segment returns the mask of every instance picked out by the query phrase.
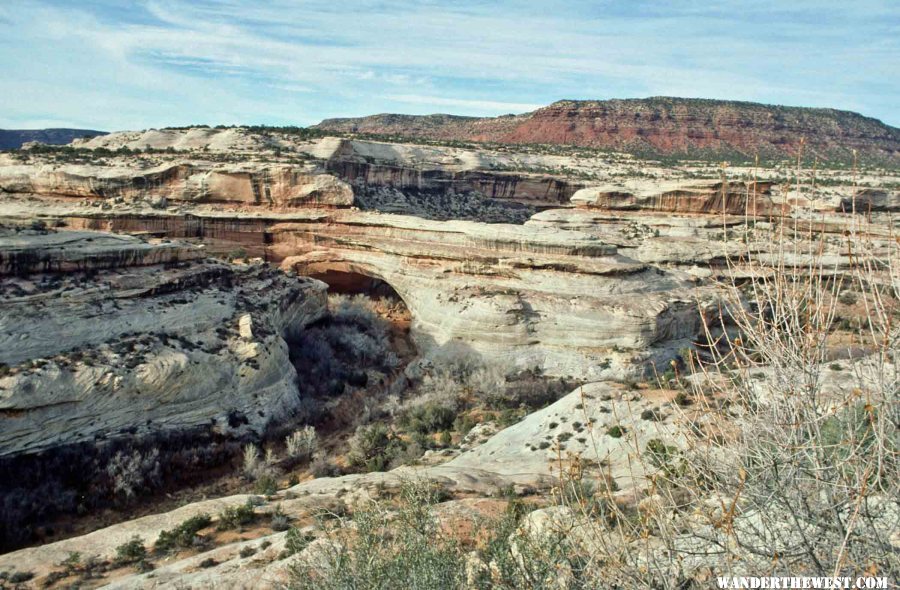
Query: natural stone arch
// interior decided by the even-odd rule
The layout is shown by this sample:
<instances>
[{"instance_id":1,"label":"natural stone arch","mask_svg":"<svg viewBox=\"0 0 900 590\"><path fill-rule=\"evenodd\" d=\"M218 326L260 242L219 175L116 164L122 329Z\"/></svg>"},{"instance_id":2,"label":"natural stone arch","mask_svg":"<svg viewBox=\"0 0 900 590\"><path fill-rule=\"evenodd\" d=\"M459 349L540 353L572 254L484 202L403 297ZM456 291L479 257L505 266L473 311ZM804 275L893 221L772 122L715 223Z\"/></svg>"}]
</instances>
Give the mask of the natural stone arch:
<instances>
[{"instance_id":1,"label":"natural stone arch","mask_svg":"<svg viewBox=\"0 0 900 590\"><path fill-rule=\"evenodd\" d=\"M361 293L371 296L390 296L398 298L409 308L407 300L402 292L378 269L370 265L343 259L325 258L309 256L287 257L280 266L284 270L291 270L305 276L319 280L327 284L330 292L350 294Z\"/></svg>"}]
</instances>

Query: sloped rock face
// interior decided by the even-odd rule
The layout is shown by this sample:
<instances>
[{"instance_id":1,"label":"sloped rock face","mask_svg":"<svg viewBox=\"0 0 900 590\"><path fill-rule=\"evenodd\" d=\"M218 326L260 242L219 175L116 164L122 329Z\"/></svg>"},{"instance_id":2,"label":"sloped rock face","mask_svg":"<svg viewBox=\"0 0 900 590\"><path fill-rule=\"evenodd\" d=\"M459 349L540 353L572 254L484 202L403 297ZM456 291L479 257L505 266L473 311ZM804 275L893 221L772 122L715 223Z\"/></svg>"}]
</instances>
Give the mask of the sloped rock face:
<instances>
[{"instance_id":1,"label":"sloped rock face","mask_svg":"<svg viewBox=\"0 0 900 590\"><path fill-rule=\"evenodd\" d=\"M893 212L900 211L900 191L895 190L877 189L863 189L852 195L841 198L837 210L844 212L855 212L859 213L878 212Z\"/></svg>"},{"instance_id":2,"label":"sloped rock face","mask_svg":"<svg viewBox=\"0 0 900 590\"><path fill-rule=\"evenodd\" d=\"M295 520L299 529L309 516L324 509L337 513L391 494L410 482L431 482L445 490L468 498L435 505L435 517L442 521L459 522L462 517L478 525L478 504L495 503L502 509L503 500L484 498L503 488L545 490L557 484L562 453L567 465L576 455L585 461L602 461L606 472L623 488L617 494L627 497L656 468L643 464L640 457L652 440L683 447L686 427L676 421L677 412L666 399L650 398L603 383L589 383L518 423L495 433L487 441L438 466L401 467L390 471L311 479L267 499L256 511L263 516L277 508ZM290 565L303 556L278 557L285 545L285 533L262 527L218 546L199 546L197 550L158 561L152 573L135 573L133 568L119 568L102 581L112 588L198 587L279 588L290 582ZM226 509L245 505L250 496L236 495L217 499L202 500L171 511L130 520L79 537L0 555L0 570L33 571L39 579L75 550L104 559L114 559L117 547L137 535L150 544L160 533L202 513L216 515ZM318 526L302 528L321 543L328 538ZM654 411L655 419L651 421L640 417L644 411ZM626 436L612 436L609 430L616 425ZM199 567L202 560L212 560L210 567ZM534 521L542 513L536 512L528 519ZM248 545L257 551L240 552Z\"/></svg>"},{"instance_id":3,"label":"sloped rock face","mask_svg":"<svg viewBox=\"0 0 900 590\"><path fill-rule=\"evenodd\" d=\"M464 140L522 144L560 144L668 154L710 153L724 156L736 153L752 156L757 153L782 156L795 154L804 140L806 149L821 156L849 157L853 148L865 157L896 162L900 156L900 130L855 113L830 109L787 107L742 102L656 97L644 99L594 101L560 101L524 115L480 119L442 116L418 117L387 115L350 119L325 120L317 126L320 130L370 133L447 140Z\"/></svg>"},{"instance_id":4,"label":"sloped rock face","mask_svg":"<svg viewBox=\"0 0 900 590\"><path fill-rule=\"evenodd\" d=\"M125 236L109 234L94 234L27 231L22 233L3 232L0 248L0 275L11 275L22 276L37 273L82 272L115 269L135 266L158 265L199 260L205 256L203 250L176 243L149 243Z\"/></svg>"},{"instance_id":5,"label":"sloped rock face","mask_svg":"<svg viewBox=\"0 0 900 590\"><path fill-rule=\"evenodd\" d=\"M0 166L0 192L15 193L36 193L72 197L97 198L150 199L158 202L167 200L189 202L217 202L284 207L347 206L353 204L353 192L350 186L336 178L303 168L285 165L238 165L228 166L181 162L143 170L85 165L40 166Z\"/></svg>"},{"instance_id":6,"label":"sloped rock face","mask_svg":"<svg viewBox=\"0 0 900 590\"><path fill-rule=\"evenodd\" d=\"M487 199L510 201L526 205L543 207L564 205L583 184L569 180L544 175L489 172L468 169L445 156L438 161L425 159L435 157L439 150L400 151L390 145L344 140L326 162L326 170L362 190L380 187L388 187L408 193L412 191L419 194L421 199L438 198L442 195L476 193Z\"/></svg>"},{"instance_id":7,"label":"sloped rock face","mask_svg":"<svg viewBox=\"0 0 900 590\"><path fill-rule=\"evenodd\" d=\"M5 367L0 382L0 457L32 453L70 444L122 436L141 436L211 425L221 434L258 433L299 410L300 402L282 333L309 323L324 313L324 284L261 267L240 267L204 260L200 249L183 244L147 244L135 238L78 232L30 235L24 232L0 237L0 257L8 260L10 250L51 262L37 266L13 265L17 278L4 277L0 297L0 362ZM77 266L80 271L61 275L42 272L60 268L57 259L70 263L74 253L107 253L116 247L127 253L113 264L110 257L82 256ZM249 335L238 333L241 318L252 318L253 331ZM141 251L139 258L128 251Z\"/></svg>"},{"instance_id":8,"label":"sloped rock face","mask_svg":"<svg viewBox=\"0 0 900 590\"><path fill-rule=\"evenodd\" d=\"M723 182L711 180L699 181L650 181L632 180L616 184L611 184L581 189L573 195L571 201L578 206L615 210L643 210L657 212L750 215L771 215L787 211L772 202L771 195L772 183Z\"/></svg>"}]
</instances>

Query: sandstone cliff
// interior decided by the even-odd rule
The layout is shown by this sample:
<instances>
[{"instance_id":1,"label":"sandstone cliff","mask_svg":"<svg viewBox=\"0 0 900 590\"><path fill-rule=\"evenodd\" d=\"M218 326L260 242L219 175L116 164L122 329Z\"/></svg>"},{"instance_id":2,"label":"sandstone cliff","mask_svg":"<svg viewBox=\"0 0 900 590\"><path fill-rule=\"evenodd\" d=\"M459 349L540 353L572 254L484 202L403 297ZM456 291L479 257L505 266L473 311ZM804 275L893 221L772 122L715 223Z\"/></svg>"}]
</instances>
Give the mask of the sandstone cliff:
<instances>
[{"instance_id":1,"label":"sandstone cliff","mask_svg":"<svg viewBox=\"0 0 900 590\"><path fill-rule=\"evenodd\" d=\"M0 167L0 192L19 193L41 193L70 197L103 198L152 199L158 203L169 201L225 202L284 207L307 206L350 206L353 201L353 192L348 185L335 178L302 167L282 165L218 165L207 162L180 161L145 169L135 167L83 165L29 166L17 165Z\"/></svg>"},{"instance_id":2,"label":"sandstone cliff","mask_svg":"<svg viewBox=\"0 0 900 590\"><path fill-rule=\"evenodd\" d=\"M260 432L297 411L301 406L282 334L316 319L324 310L324 285L260 267L242 267L207 261L201 249L184 244L168 243L149 244L136 238L81 232L41 233L27 230L0 235L0 274L12 273L1 282L0 359L5 371L0 380L0 457L31 453L78 442L93 441L124 435L138 437L211 425L218 433ZM240 321L253 327L240 333Z\"/></svg>"}]
</instances>

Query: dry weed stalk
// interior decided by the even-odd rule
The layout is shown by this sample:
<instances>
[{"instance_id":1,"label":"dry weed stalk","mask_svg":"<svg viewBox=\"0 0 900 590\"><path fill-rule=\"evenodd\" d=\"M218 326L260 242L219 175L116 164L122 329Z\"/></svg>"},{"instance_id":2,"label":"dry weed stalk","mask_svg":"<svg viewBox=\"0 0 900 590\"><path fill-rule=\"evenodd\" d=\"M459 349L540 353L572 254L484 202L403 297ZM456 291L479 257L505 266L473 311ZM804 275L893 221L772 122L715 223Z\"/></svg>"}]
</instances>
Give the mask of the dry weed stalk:
<instances>
[{"instance_id":1,"label":"dry weed stalk","mask_svg":"<svg viewBox=\"0 0 900 590\"><path fill-rule=\"evenodd\" d=\"M704 314L704 345L687 359L690 376L683 380L693 404L677 410L691 432L682 448L645 446L634 436L635 459L630 477L639 481L648 465L655 468L643 499L624 501L605 477L596 477L591 487L582 484L586 470L559 465L562 501L587 523L584 545L589 548L590 564L606 579L628 580L626 587L669 588L722 575L886 575L895 579L900 573L900 434L900 381L896 356L900 348L900 239L860 214L829 218L810 209L764 223L755 217L756 194L747 194L748 211L741 227L747 246L739 257L726 256L718 313ZM862 319L850 342L839 331L839 300L844 290L858 291ZM795 194L815 190L815 184L802 185L799 160ZM828 234L829 222L846 223L840 239ZM842 357L849 370L834 371L834 356ZM723 216L723 234L726 238L735 221Z\"/></svg>"},{"instance_id":2,"label":"dry weed stalk","mask_svg":"<svg viewBox=\"0 0 900 590\"><path fill-rule=\"evenodd\" d=\"M898 371L895 356L900 348L900 244L889 230L884 240L865 217L853 215L843 230L844 261L829 248L828 219L810 209L778 221L771 253L758 253L750 246L740 259L727 258L721 312L705 325L707 362L697 362L691 384L702 409L694 447L685 454L686 478L704 484L697 488L683 486L698 506L707 498L718 498L721 508L708 521L704 535L707 547L719 547L732 574L763 575L768 572L833 576L872 572L898 574L900 558L895 534L900 524L898 456ZM837 335L839 298L844 289L858 290L864 313L851 343L842 343ZM835 355L851 358L852 372L836 376L829 363ZM725 431L711 426L729 424Z\"/></svg>"}]
</instances>

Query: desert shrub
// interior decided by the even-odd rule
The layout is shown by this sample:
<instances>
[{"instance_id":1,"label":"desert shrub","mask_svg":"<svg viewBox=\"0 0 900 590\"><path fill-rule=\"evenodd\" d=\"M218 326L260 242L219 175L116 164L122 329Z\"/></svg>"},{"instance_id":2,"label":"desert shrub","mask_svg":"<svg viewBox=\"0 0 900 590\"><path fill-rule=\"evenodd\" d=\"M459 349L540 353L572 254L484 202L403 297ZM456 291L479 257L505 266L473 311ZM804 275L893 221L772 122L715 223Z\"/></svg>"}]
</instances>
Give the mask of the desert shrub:
<instances>
[{"instance_id":1,"label":"desert shrub","mask_svg":"<svg viewBox=\"0 0 900 590\"><path fill-rule=\"evenodd\" d=\"M147 551L142 538L135 534L131 539L116 548L116 552L115 563L123 565L134 564L145 561L147 557Z\"/></svg>"},{"instance_id":2,"label":"desert shrub","mask_svg":"<svg viewBox=\"0 0 900 590\"><path fill-rule=\"evenodd\" d=\"M441 402L431 402L412 406L402 411L399 422L402 427L408 430L425 434L432 433L450 428L456 418L456 409L449 404Z\"/></svg>"},{"instance_id":3,"label":"desert shrub","mask_svg":"<svg viewBox=\"0 0 900 590\"><path fill-rule=\"evenodd\" d=\"M189 548L194 545L198 532L211 524L212 520L208 514L200 514L186 520L173 529L161 531L154 545L157 552L164 552L179 548Z\"/></svg>"},{"instance_id":4,"label":"desert shrub","mask_svg":"<svg viewBox=\"0 0 900 590\"><path fill-rule=\"evenodd\" d=\"M616 424L611 426L607 428L606 433L609 436L613 438L621 438L627 432L626 428L620 425Z\"/></svg>"},{"instance_id":5,"label":"desert shrub","mask_svg":"<svg viewBox=\"0 0 900 590\"><path fill-rule=\"evenodd\" d=\"M249 501L244 505L228 507L218 515L217 530L224 530L237 529L253 523L256 519L256 514L252 503Z\"/></svg>"},{"instance_id":6,"label":"desert shrub","mask_svg":"<svg viewBox=\"0 0 900 590\"><path fill-rule=\"evenodd\" d=\"M219 562L212 558L206 558L199 563L198 566L205 569L217 566Z\"/></svg>"},{"instance_id":7,"label":"desert shrub","mask_svg":"<svg viewBox=\"0 0 900 590\"><path fill-rule=\"evenodd\" d=\"M387 426L381 423L376 423L359 427L350 441L349 459L352 465L367 471L385 471L393 461L401 454L405 447L405 443L394 435Z\"/></svg>"},{"instance_id":8,"label":"desert shrub","mask_svg":"<svg viewBox=\"0 0 900 590\"><path fill-rule=\"evenodd\" d=\"M463 437L471 431L477 423L471 415L467 414L456 416L453 423L452 430L457 432Z\"/></svg>"},{"instance_id":9,"label":"desert shrub","mask_svg":"<svg viewBox=\"0 0 900 590\"><path fill-rule=\"evenodd\" d=\"M64 579L70 575L68 572L60 570L53 570L46 575L44 579L43 586L46 587L51 587L58 582ZM0 582L2 582L3 578L2 574L0 574Z\"/></svg>"},{"instance_id":10,"label":"desert shrub","mask_svg":"<svg viewBox=\"0 0 900 590\"><path fill-rule=\"evenodd\" d=\"M278 489L278 483L274 476L269 474L264 474L258 478L254 484L254 489L256 493L267 496L275 494Z\"/></svg>"},{"instance_id":11,"label":"desert shrub","mask_svg":"<svg viewBox=\"0 0 900 590\"><path fill-rule=\"evenodd\" d=\"M683 391L679 391L676 395L674 399L675 404L683 407L688 406L692 403L691 396L687 392Z\"/></svg>"},{"instance_id":12,"label":"desert shrub","mask_svg":"<svg viewBox=\"0 0 900 590\"><path fill-rule=\"evenodd\" d=\"M367 506L354 512L352 519L357 539L351 544L338 541L325 546L320 564L300 562L293 566L292 587L300 589L324 587L338 589L365 588L380 589L411 587L424 590L462 587L465 577L464 554L457 545L439 533L431 508L435 501L427 488L418 489L408 484L400 491L404 501L390 526L386 526L386 510L380 505Z\"/></svg>"},{"instance_id":13,"label":"desert shrub","mask_svg":"<svg viewBox=\"0 0 900 590\"><path fill-rule=\"evenodd\" d=\"M30 571L15 571L6 578L8 582L14 585L23 584L31 580L35 577L34 573Z\"/></svg>"},{"instance_id":14,"label":"desert shrub","mask_svg":"<svg viewBox=\"0 0 900 590\"><path fill-rule=\"evenodd\" d=\"M251 546L244 546L239 552L239 556L242 558L247 558L252 556L256 554L257 549Z\"/></svg>"},{"instance_id":15,"label":"desert shrub","mask_svg":"<svg viewBox=\"0 0 900 590\"><path fill-rule=\"evenodd\" d=\"M267 449L265 455L261 457L260 450L256 445L250 444L244 446L242 457L242 470L245 477L256 482L256 488L267 488L274 480L278 472L276 466L278 462L278 458L272 448ZM259 491L256 493L264 493Z\"/></svg>"},{"instance_id":16,"label":"desert shrub","mask_svg":"<svg viewBox=\"0 0 900 590\"><path fill-rule=\"evenodd\" d=\"M79 568L81 564L82 557L80 552L69 552L68 555L59 565L64 568L67 572L71 573Z\"/></svg>"},{"instance_id":17,"label":"desert shrub","mask_svg":"<svg viewBox=\"0 0 900 590\"><path fill-rule=\"evenodd\" d=\"M661 417L658 411L654 409L648 409L643 410L640 416L642 420L653 421L660 421Z\"/></svg>"},{"instance_id":18,"label":"desert shrub","mask_svg":"<svg viewBox=\"0 0 900 590\"><path fill-rule=\"evenodd\" d=\"M258 473L260 466L260 452L257 446L252 444L249 444L244 447L242 459L242 467L244 475L251 479L255 479Z\"/></svg>"},{"instance_id":19,"label":"desert shrub","mask_svg":"<svg viewBox=\"0 0 900 590\"><path fill-rule=\"evenodd\" d=\"M305 549L314 538L312 535L302 532L297 528L291 527L288 531L285 538L285 551L290 555L299 553Z\"/></svg>"},{"instance_id":20,"label":"desert shrub","mask_svg":"<svg viewBox=\"0 0 900 590\"><path fill-rule=\"evenodd\" d=\"M508 408L504 408L497 417L497 421L501 427L505 428L520 421L521 419L525 417L527 410L523 407L519 407L518 409Z\"/></svg>"},{"instance_id":21,"label":"desert shrub","mask_svg":"<svg viewBox=\"0 0 900 590\"><path fill-rule=\"evenodd\" d=\"M278 464L279 460L278 456L273 448L267 448L265 454L264 459L264 463L267 468L272 468Z\"/></svg>"},{"instance_id":22,"label":"desert shrub","mask_svg":"<svg viewBox=\"0 0 900 590\"><path fill-rule=\"evenodd\" d=\"M667 445L659 439L652 439L647 442L646 451L649 463L653 466L660 469L667 474L672 474L681 468L681 455L679 450L676 446Z\"/></svg>"},{"instance_id":23,"label":"desert shrub","mask_svg":"<svg viewBox=\"0 0 900 590\"><path fill-rule=\"evenodd\" d=\"M854 305L858 302L858 297L853 293L849 291L844 291L846 292L839 294L838 301L842 304L850 306Z\"/></svg>"},{"instance_id":24,"label":"desert shrub","mask_svg":"<svg viewBox=\"0 0 900 590\"><path fill-rule=\"evenodd\" d=\"M280 504L278 504L272 514L271 513L270 526L274 531L282 531L290 529L290 519L284 512Z\"/></svg>"},{"instance_id":25,"label":"desert shrub","mask_svg":"<svg viewBox=\"0 0 900 590\"><path fill-rule=\"evenodd\" d=\"M341 527L324 529L324 538L331 542L323 545L320 559L296 562L291 571L291 587L300 590L318 588L386 590L396 588L415 588L423 590L452 589L533 588L537 589L602 587L587 565L590 557L567 540L566 531L549 530L539 535L525 535L520 528L522 517L528 510L523 503L511 500L501 517L478 519L479 541L474 548L460 544L453 538L442 534L433 506L447 498L434 487L422 482L405 482L401 487L398 507L375 502L355 511L351 520L342 522L344 528L351 527L356 532L351 540L340 534Z\"/></svg>"},{"instance_id":26,"label":"desert shrub","mask_svg":"<svg viewBox=\"0 0 900 590\"><path fill-rule=\"evenodd\" d=\"M315 478L332 477L336 477L342 475L342 471L338 465L326 457L318 457L310 464L310 471Z\"/></svg>"}]
</instances>

